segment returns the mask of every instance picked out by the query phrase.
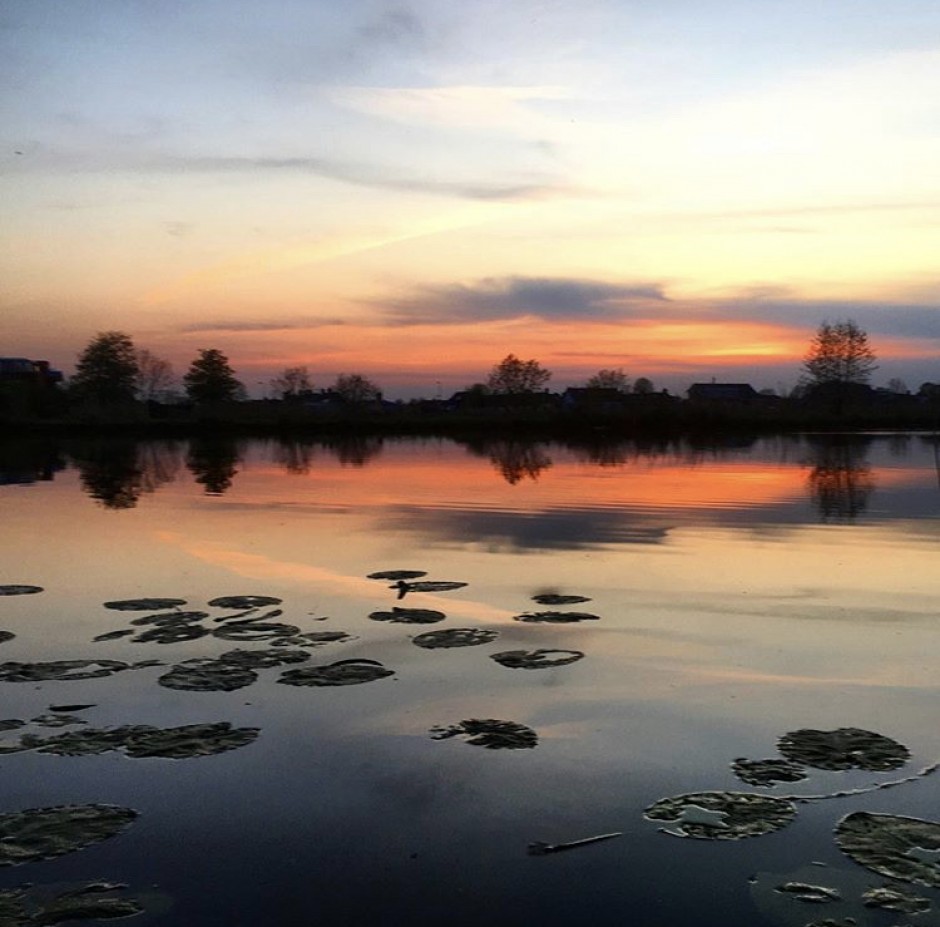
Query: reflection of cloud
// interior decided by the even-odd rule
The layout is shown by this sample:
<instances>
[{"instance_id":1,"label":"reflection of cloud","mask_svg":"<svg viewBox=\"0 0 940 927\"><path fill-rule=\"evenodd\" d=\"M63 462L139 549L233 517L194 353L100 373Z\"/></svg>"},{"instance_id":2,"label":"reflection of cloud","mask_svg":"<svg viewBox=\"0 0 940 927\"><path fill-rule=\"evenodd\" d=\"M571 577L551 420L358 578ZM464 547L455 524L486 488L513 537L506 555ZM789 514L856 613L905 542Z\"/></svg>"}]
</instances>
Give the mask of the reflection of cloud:
<instances>
[{"instance_id":1,"label":"reflection of cloud","mask_svg":"<svg viewBox=\"0 0 940 927\"><path fill-rule=\"evenodd\" d=\"M597 548L608 544L658 544L664 541L673 526L649 522L620 508L570 508L546 509L529 512L486 508L430 508L403 505L391 509L386 517L388 526L394 529L415 531L448 544L474 544L513 550L571 550Z\"/></svg>"}]
</instances>

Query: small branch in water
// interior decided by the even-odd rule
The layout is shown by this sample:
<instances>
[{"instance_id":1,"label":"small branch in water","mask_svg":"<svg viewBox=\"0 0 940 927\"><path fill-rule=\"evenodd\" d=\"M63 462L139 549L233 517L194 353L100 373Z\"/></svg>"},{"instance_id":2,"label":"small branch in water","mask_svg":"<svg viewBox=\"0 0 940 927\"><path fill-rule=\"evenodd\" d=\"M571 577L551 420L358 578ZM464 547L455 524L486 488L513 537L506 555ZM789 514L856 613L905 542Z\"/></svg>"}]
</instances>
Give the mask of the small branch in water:
<instances>
[{"instance_id":1,"label":"small branch in water","mask_svg":"<svg viewBox=\"0 0 940 927\"><path fill-rule=\"evenodd\" d=\"M529 855L545 855L579 847L603 841L622 836L621 831L588 837L573 841L554 844L539 841L533 842L528 845L528 851Z\"/></svg>"},{"instance_id":2,"label":"small branch in water","mask_svg":"<svg viewBox=\"0 0 940 927\"><path fill-rule=\"evenodd\" d=\"M822 794L806 795L794 794L775 796L784 800L805 802L855 796L896 787L900 785L916 781L940 770L940 761L935 761L912 775L899 779L876 783L870 786L851 789Z\"/></svg>"}]
</instances>

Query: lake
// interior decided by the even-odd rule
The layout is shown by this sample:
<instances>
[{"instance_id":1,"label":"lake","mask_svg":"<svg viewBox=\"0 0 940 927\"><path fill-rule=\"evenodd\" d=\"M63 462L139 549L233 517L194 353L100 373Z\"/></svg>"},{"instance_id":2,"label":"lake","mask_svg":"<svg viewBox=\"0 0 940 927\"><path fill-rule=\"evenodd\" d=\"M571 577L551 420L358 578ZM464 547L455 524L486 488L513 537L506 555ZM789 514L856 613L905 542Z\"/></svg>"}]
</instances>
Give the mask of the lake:
<instances>
[{"instance_id":1,"label":"lake","mask_svg":"<svg viewBox=\"0 0 940 927\"><path fill-rule=\"evenodd\" d=\"M835 924L940 925L940 700L940 470L935 436L873 434L578 445L360 437L330 440L25 441L0 444L0 588L2 654L0 891L32 884L15 902L28 908L97 880L81 898L136 899L139 925L594 925L642 927ZM116 806L134 811L107 833L17 812L62 806ZM66 836L39 859L16 841L23 820ZM852 841L857 822L889 826L874 864ZM560 844L613 832L621 836L556 852L530 853L530 844ZM897 913L894 891L928 911ZM929 822L916 831L891 831L900 817Z\"/></svg>"}]
</instances>

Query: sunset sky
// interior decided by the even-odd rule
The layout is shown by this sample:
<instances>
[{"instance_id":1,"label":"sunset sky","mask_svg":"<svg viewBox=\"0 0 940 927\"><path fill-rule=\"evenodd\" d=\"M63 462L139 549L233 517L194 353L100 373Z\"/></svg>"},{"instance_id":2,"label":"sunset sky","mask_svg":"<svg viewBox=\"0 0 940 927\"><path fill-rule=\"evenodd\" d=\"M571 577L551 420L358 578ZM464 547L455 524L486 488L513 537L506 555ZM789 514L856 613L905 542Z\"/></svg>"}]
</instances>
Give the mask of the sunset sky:
<instances>
[{"instance_id":1,"label":"sunset sky","mask_svg":"<svg viewBox=\"0 0 940 927\"><path fill-rule=\"evenodd\" d=\"M286 366L307 365L316 386L327 386L341 372L363 372L394 398L450 392L482 379L507 352L538 360L553 372L551 388L577 385L601 368L617 367L681 394L695 380L744 380L759 387L792 388L810 337L820 321L853 318L867 330L881 362L873 383L940 381L940 5L934 0L413 0L253 0L4 0L0 7L0 211L0 355L48 359L66 373L95 332L119 328L183 373L199 348L220 348L255 396Z\"/></svg>"}]
</instances>

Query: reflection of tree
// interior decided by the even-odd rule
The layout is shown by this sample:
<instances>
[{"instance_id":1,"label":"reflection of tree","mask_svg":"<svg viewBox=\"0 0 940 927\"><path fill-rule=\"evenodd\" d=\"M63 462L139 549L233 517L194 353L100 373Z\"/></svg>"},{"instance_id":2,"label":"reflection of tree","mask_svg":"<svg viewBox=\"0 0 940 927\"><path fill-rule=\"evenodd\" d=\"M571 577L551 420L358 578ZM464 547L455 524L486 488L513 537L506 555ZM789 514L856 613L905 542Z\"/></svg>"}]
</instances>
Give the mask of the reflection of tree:
<instances>
[{"instance_id":1,"label":"reflection of tree","mask_svg":"<svg viewBox=\"0 0 940 927\"><path fill-rule=\"evenodd\" d=\"M140 494L153 492L161 486L175 479L180 467L180 446L175 442L137 442L129 440L102 439L95 441L83 441L70 445L69 453L78 470L84 490L107 508L122 509L135 507Z\"/></svg>"},{"instance_id":2,"label":"reflection of tree","mask_svg":"<svg viewBox=\"0 0 940 927\"><path fill-rule=\"evenodd\" d=\"M196 482L204 487L207 494L214 495L221 495L229 489L238 470L239 453L237 443L232 439L223 437L193 439L190 443L186 463Z\"/></svg>"},{"instance_id":3,"label":"reflection of tree","mask_svg":"<svg viewBox=\"0 0 940 927\"><path fill-rule=\"evenodd\" d=\"M274 444L273 451L274 461L285 469L289 473L296 475L302 475L308 473L311 468L311 462L314 455L314 445L312 441L288 437L282 437Z\"/></svg>"},{"instance_id":4,"label":"reflection of tree","mask_svg":"<svg viewBox=\"0 0 940 927\"><path fill-rule=\"evenodd\" d=\"M33 483L39 481L52 481L55 473L65 468L65 462L58 447L53 442L37 441L18 441L0 442L0 485Z\"/></svg>"},{"instance_id":5,"label":"reflection of tree","mask_svg":"<svg viewBox=\"0 0 940 927\"><path fill-rule=\"evenodd\" d=\"M82 443L71 450L71 456L78 470L83 489L106 508L115 509L126 509L135 507L140 494L144 490L142 470L138 463L137 446L133 441L102 440Z\"/></svg>"},{"instance_id":6,"label":"reflection of tree","mask_svg":"<svg viewBox=\"0 0 940 927\"><path fill-rule=\"evenodd\" d=\"M382 453L384 441L381 436L353 435L334 436L323 444L325 448L335 454L342 466L362 467Z\"/></svg>"},{"instance_id":7,"label":"reflection of tree","mask_svg":"<svg viewBox=\"0 0 940 927\"><path fill-rule=\"evenodd\" d=\"M869 497L876 487L872 472L866 461L869 442L865 440L839 438L813 446L812 468L807 479L811 498L823 522L840 521L852 521L866 510Z\"/></svg>"},{"instance_id":8,"label":"reflection of tree","mask_svg":"<svg viewBox=\"0 0 940 927\"><path fill-rule=\"evenodd\" d=\"M545 445L536 442L513 439L496 439L471 442L468 448L477 455L488 457L498 471L507 482L514 485L526 478L536 481L542 471L551 467L553 462L545 449Z\"/></svg>"}]
</instances>

